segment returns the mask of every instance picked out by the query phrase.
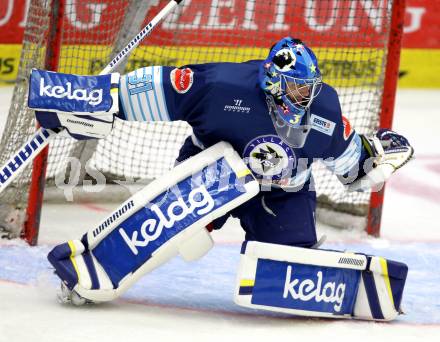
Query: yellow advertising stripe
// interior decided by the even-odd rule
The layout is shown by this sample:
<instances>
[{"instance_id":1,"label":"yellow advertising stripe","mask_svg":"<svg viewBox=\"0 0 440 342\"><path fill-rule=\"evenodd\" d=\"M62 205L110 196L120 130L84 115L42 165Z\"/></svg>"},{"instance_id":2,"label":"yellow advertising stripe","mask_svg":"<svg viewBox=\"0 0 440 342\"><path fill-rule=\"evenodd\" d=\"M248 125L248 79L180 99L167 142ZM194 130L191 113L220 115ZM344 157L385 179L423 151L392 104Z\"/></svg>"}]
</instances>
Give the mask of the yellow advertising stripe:
<instances>
[{"instance_id":1,"label":"yellow advertising stripe","mask_svg":"<svg viewBox=\"0 0 440 342\"><path fill-rule=\"evenodd\" d=\"M387 262L384 258L380 257L379 258L380 262L382 271L382 275L383 277L387 288L388 294L393 306L394 306L394 301L389 278L387 266Z\"/></svg>"},{"instance_id":2,"label":"yellow advertising stripe","mask_svg":"<svg viewBox=\"0 0 440 342\"><path fill-rule=\"evenodd\" d=\"M373 86L379 82L383 78L382 65L382 57L384 52L376 49L356 48L316 48L315 51L318 57L320 68L324 75L327 82L338 87L349 87L365 85ZM127 64L128 70L147 65L164 65L179 66L194 63L195 59L197 63L216 62L241 62L253 59L264 59L267 55L268 49L264 48L254 48L244 47L238 48L199 46L164 47L152 46L143 46L138 48ZM129 68L130 63L133 67Z\"/></svg>"},{"instance_id":3,"label":"yellow advertising stripe","mask_svg":"<svg viewBox=\"0 0 440 342\"><path fill-rule=\"evenodd\" d=\"M440 88L440 49L403 49L401 53L401 57L399 71L400 69L400 76L398 84L399 87L408 88Z\"/></svg>"},{"instance_id":4,"label":"yellow advertising stripe","mask_svg":"<svg viewBox=\"0 0 440 342\"><path fill-rule=\"evenodd\" d=\"M72 263L78 277L78 282L79 284L80 277L78 268L77 264L75 260L76 250L76 248L73 242L74 241L68 241L68 244L71 250L71 252L70 259Z\"/></svg>"},{"instance_id":5,"label":"yellow advertising stripe","mask_svg":"<svg viewBox=\"0 0 440 342\"><path fill-rule=\"evenodd\" d=\"M19 63L21 51L21 45L17 44L0 44L0 85L4 82L8 82L15 81L17 74Z\"/></svg>"},{"instance_id":6,"label":"yellow advertising stripe","mask_svg":"<svg viewBox=\"0 0 440 342\"><path fill-rule=\"evenodd\" d=\"M325 81L336 87L374 87L383 78L382 59L384 51L379 49L357 48L326 48L320 47L314 49ZM177 46L141 46L136 49L127 62L125 72L131 71L144 66L155 65L162 65L179 66L192 63L221 62L240 62L252 59L262 59L266 57L268 49L264 48L241 47ZM399 87L422 88L440 88L440 49L403 49L401 55ZM109 61L111 47L100 45L67 45L62 48L60 55L60 72L86 75L99 73ZM15 81L17 74L21 49L21 45L15 44L0 44L0 83Z\"/></svg>"},{"instance_id":7,"label":"yellow advertising stripe","mask_svg":"<svg viewBox=\"0 0 440 342\"><path fill-rule=\"evenodd\" d=\"M255 282L255 280L249 279L243 279L241 280L240 281L240 286L243 287L249 287L254 286Z\"/></svg>"}]
</instances>

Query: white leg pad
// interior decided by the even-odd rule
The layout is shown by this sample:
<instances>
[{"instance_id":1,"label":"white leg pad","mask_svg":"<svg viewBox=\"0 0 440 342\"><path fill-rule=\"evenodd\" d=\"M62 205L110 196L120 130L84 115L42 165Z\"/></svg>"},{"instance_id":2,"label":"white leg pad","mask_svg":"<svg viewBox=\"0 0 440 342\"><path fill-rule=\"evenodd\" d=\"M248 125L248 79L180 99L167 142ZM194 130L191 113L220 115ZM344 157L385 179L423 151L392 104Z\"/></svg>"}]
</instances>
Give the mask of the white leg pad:
<instances>
[{"instance_id":1,"label":"white leg pad","mask_svg":"<svg viewBox=\"0 0 440 342\"><path fill-rule=\"evenodd\" d=\"M205 254L213 245L213 241L205 227L212 221L252 198L259 192L259 185L244 162L228 143L221 142L190 158L177 166L167 174L148 185L125 202L96 227L84 235L82 239L57 246L50 252L48 258L67 287L87 299L100 302L115 299L142 276L179 254L187 261L196 260Z\"/></svg>"},{"instance_id":2,"label":"white leg pad","mask_svg":"<svg viewBox=\"0 0 440 342\"><path fill-rule=\"evenodd\" d=\"M382 258L353 253L301 248L250 241L243 243L234 301L239 305L246 307L313 317L350 318L372 320L393 320L398 316L408 268L404 264Z\"/></svg>"}]
</instances>

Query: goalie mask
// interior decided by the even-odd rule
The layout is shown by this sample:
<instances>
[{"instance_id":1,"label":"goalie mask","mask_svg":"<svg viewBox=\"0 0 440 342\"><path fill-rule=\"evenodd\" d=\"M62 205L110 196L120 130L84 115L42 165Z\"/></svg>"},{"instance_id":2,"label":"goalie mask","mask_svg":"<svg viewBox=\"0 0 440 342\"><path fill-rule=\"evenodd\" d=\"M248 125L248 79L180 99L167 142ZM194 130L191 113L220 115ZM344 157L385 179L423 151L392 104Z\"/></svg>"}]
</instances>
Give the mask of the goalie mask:
<instances>
[{"instance_id":1,"label":"goalie mask","mask_svg":"<svg viewBox=\"0 0 440 342\"><path fill-rule=\"evenodd\" d=\"M266 94L269 109L272 120L277 133L286 143L295 148L299 148L303 146L311 128L310 119L310 107L314 98L318 95L321 89L322 79L318 66L316 57L312 51L299 40L286 37L275 44L272 48L267 59L263 61L260 67L259 76L260 85Z\"/></svg>"}]
</instances>

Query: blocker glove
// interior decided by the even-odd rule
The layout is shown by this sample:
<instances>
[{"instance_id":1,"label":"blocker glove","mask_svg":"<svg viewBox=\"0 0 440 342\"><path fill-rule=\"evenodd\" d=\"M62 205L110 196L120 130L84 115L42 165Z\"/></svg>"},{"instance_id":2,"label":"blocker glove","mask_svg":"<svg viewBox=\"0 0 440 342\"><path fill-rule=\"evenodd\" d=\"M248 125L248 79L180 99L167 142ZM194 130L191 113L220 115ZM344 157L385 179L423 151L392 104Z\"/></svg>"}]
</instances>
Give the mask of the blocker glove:
<instances>
[{"instance_id":1,"label":"blocker glove","mask_svg":"<svg viewBox=\"0 0 440 342\"><path fill-rule=\"evenodd\" d=\"M113 128L114 118L119 109L118 96L120 75L116 73L96 76L81 76L33 69L30 78L29 87L28 108L35 110L37 120L42 127L50 129L65 128L64 132L74 138L79 140L88 139L97 139L102 138L109 134Z\"/></svg>"},{"instance_id":2,"label":"blocker glove","mask_svg":"<svg viewBox=\"0 0 440 342\"><path fill-rule=\"evenodd\" d=\"M48 129L65 128L59 135L63 136L67 135L77 140L99 139L104 138L111 132L114 122L114 115L80 115L61 113L36 111L35 113L38 123L43 127Z\"/></svg>"}]
</instances>

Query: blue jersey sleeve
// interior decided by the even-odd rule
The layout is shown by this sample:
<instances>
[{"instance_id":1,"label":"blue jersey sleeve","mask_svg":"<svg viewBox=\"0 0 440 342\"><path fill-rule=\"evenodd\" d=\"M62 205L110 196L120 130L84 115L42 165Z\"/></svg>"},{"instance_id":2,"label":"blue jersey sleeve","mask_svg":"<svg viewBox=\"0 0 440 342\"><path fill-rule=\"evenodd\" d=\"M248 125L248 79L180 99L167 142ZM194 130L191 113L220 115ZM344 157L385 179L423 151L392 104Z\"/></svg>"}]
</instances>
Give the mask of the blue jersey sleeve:
<instances>
[{"instance_id":1,"label":"blue jersey sleeve","mask_svg":"<svg viewBox=\"0 0 440 342\"><path fill-rule=\"evenodd\" d=\"M121 111L120 116L123 119L133 121L175 121L182 120L192 124L198 120L199 115L202 111L202 106L203 102L209 99L209 86L206 75L210 73L206 65L195 65L179 68L160 66L154 66L141 68L121 77L120 88L120 107Z\"/></svg>"},{"instance_id":2,"label":"blue jersey sleeve","mask_svg":"<svg viewBox=\"0 0 440 342\"><path fill-rule=\"evenodd\" d=\"M331 143L323 154L323 162L331 171L337 175L341 176L345 175L354 169L358 169L360 164L365 158L365 153L360 136L356 132L352 127L348 119L342 114L340 105L337 96L336 91L334 91L336 98L334 102L335 111L333 117L335 124L335 128L333 134Z\"/></svg>"}]
</instances>

